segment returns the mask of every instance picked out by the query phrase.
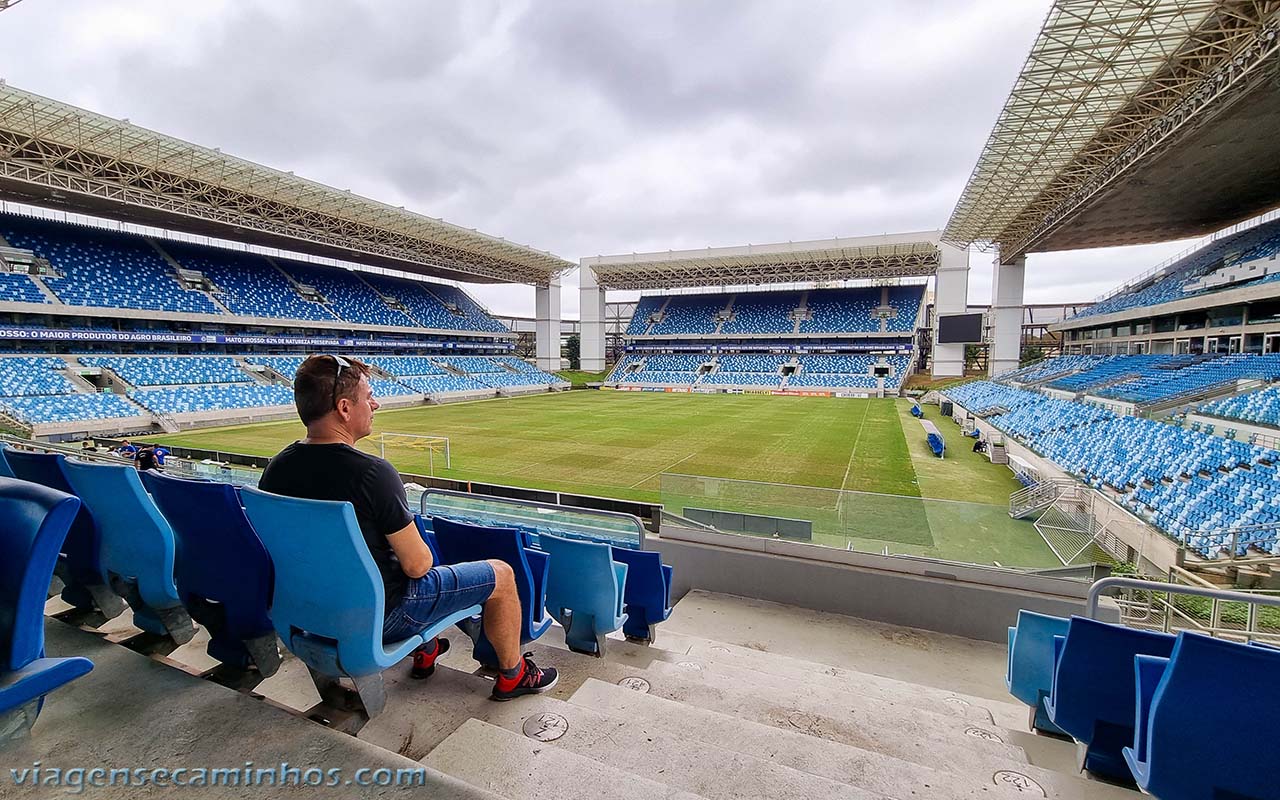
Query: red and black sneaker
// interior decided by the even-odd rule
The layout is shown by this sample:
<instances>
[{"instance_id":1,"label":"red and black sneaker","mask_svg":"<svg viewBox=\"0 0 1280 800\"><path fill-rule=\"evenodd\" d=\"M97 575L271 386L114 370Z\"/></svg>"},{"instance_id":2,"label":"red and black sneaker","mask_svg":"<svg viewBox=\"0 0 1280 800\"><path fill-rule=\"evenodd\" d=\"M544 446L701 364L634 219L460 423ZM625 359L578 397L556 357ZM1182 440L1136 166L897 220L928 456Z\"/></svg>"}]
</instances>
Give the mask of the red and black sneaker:
<instances>
[{"instance_id":1,"label":"red and black sneaker","mask_svg":"<svg viewBox=\"0 0 1280 800\"><path fill-rule=\"evenodd\" d=\"M434 672L436 659L449 651L449 640L445 638L435 638L420 646L412 652L412 665L410 676L415 679L424 679L431 676Z\"/></svg>"},{"instance_id":2,"label":"red and black sneaker","mask_svg":"<svg viewBox=\"0 0 1280 800\"><path fill-rule=\"evenodd\" d=\"M519 675L509 679L499 672L490 699L501 701L509 700L520 696L545 692L555 686L558 680L558 671L554 668L538 668L531 658L532 653L525 653L522 659Z\"/></svg>"}]
</instances>

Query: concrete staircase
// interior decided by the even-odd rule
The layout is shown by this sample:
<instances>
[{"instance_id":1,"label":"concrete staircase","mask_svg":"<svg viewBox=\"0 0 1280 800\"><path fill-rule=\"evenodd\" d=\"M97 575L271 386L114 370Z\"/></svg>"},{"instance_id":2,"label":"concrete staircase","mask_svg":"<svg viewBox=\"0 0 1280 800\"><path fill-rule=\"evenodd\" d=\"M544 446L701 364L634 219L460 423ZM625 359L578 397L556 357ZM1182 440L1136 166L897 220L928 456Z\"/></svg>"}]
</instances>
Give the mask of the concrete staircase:
<instances>
[{"instance_id":1,"label":"concrete staircase","mask_svg":"<svg viewBox=\"0 0 1280 800\"><path fill-rule=\"evenodd\" d=\"M388 708L351 737L304 718L317 699L304 666L290 655L278 673L253 689L266 702L255 704L244 695L186 674L208 668L204 633L166 657L167 667L105 642L129 657L92 655L99 668L50 701L55 721L41 721L24 757L65 759L107 747L105 742L76 741L78 727L113 731L112 758L146 757L157 763L173 750L234 752L231 762L314 764L316 748L345 763L424 766L438 796L489 798L607 797L725 800L754 797L925 800L1027 796L1079 800L1135 798L1132 791L1078 776L1073 743L1028 734L1026 710L1003 692L1003 646L735 597L691 592L647 648L611 637L603 659L569 652L558 626L528 647L537 661L560 669L559 686L544 695L498 704L488 699L492 680L478 672L464 637L452 632L453 646L429 681L412 681L405 664L386 672ZM91 682L138 685L108 724L75 700L109 708ZM82 649L87 633L70 631L52 638L52 655L64 655L61 636L73 637ZM177 723L198 709L197 731L182 733ZM130 624L118 617L109 640L119 639ZM115 662L128 662L135 674L121 675ZM53 725L71 727L47 735Z\"/></svg>"}]
</instances>

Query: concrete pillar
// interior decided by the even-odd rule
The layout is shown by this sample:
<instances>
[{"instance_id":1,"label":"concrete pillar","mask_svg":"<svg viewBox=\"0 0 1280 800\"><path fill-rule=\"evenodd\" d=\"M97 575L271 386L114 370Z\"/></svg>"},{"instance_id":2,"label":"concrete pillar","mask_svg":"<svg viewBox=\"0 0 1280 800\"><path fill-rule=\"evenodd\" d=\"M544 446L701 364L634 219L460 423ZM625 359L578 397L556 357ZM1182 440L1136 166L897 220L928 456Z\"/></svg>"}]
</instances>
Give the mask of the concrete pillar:
<instances>
[{"instance_id":1,"label":"concrete pillar","mask_svg":"<svg viewBox=\"0 0 1280 800\"><path fill-rule=\"evenodd\" d=\"M1022 325L1024 314L1023 304L1025 269L1025 256L1020 256L1007 264L1002 264L998 255L993 264L992 299L991 315L992 339L989 352L989 375L993 376L1018 368L1020 360Z\"/></svg>"},{"instance_id":2,"label":"concrete pillar","mask_svg":"<svg viewBox=\"0 0 1280 800\"><path fill-rule=\"evenodd\" d=\"M561 285L558 277L553 279L548 287L535 287L535 318L536 364L539 369L549 372L555 372L561 369Z\"/></svg>"},{"instance_id":3,"label":"concrete pillar","mask_svg":"<svg viewBox=\"0 0 1280 800\"><path fill-rule=\"evenodd\" d=\"M604 371L606 365L606 343L605 314L606 294L604 289L598 286L596 276L592 268L584 263L580 267L580 318L581 322L580 345L581 370L592 372Z\"/></svg>"},{"instance_id":4,"label":"concrete pillar","mask_svg":"<svg viewBox=\"0 0 1280 800\"><path fill-rule=\"evenodd\" d=\"M967 300L969 269L969 251L944 243L939 243L941 262L936 273L933 328L933 355L932 376L937 377L957 377L963 375L964 361L964 344L937 344L937 330L938 320L941 315L963 313L967 310Z\"/></svg>"}]
</instances>

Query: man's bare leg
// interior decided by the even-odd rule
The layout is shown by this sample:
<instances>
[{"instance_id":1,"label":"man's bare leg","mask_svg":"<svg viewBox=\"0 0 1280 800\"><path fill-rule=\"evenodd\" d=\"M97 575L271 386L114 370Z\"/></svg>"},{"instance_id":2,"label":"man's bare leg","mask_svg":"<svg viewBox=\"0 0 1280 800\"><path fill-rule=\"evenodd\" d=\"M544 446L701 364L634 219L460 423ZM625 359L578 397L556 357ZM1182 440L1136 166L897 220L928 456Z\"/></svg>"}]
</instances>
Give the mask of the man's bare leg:
<instances>
[{"instance_id":1,"label":"man's bare leg","mask_svg":"<svg viewBox=\"0 0 1280 800\"><path fill-rule=\"evenodd\" d=\"M520 636L522 608L516 587L512 568L504 561L494 559L487 562L493 568L496 580L494 590L490 597L483 605L483 622L485 633L493 647L498 659L500 669L507 670L515 668L521 663Z\"/></svg>"}]
</instances>

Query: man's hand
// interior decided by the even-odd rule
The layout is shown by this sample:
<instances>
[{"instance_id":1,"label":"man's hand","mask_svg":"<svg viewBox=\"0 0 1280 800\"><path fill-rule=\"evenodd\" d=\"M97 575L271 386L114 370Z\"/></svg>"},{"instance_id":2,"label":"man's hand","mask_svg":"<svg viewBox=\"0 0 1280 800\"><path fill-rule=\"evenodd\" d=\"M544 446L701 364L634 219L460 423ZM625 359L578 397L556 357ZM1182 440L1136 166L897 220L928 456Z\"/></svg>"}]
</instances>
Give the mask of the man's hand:
<instances>
[{"instance_id":1,"label":"man's hand","mask_svg":"<svg viewBox=\"0 0 1280 800\"><path fill-rule=\"evenodd\" d=\"M429 548L419 532L416 523L412 521L405 527L387 537L399 561L402 570L408 577L416 579L422 577L433 567L433 558Z\"/></svg>"}]
</instances>

